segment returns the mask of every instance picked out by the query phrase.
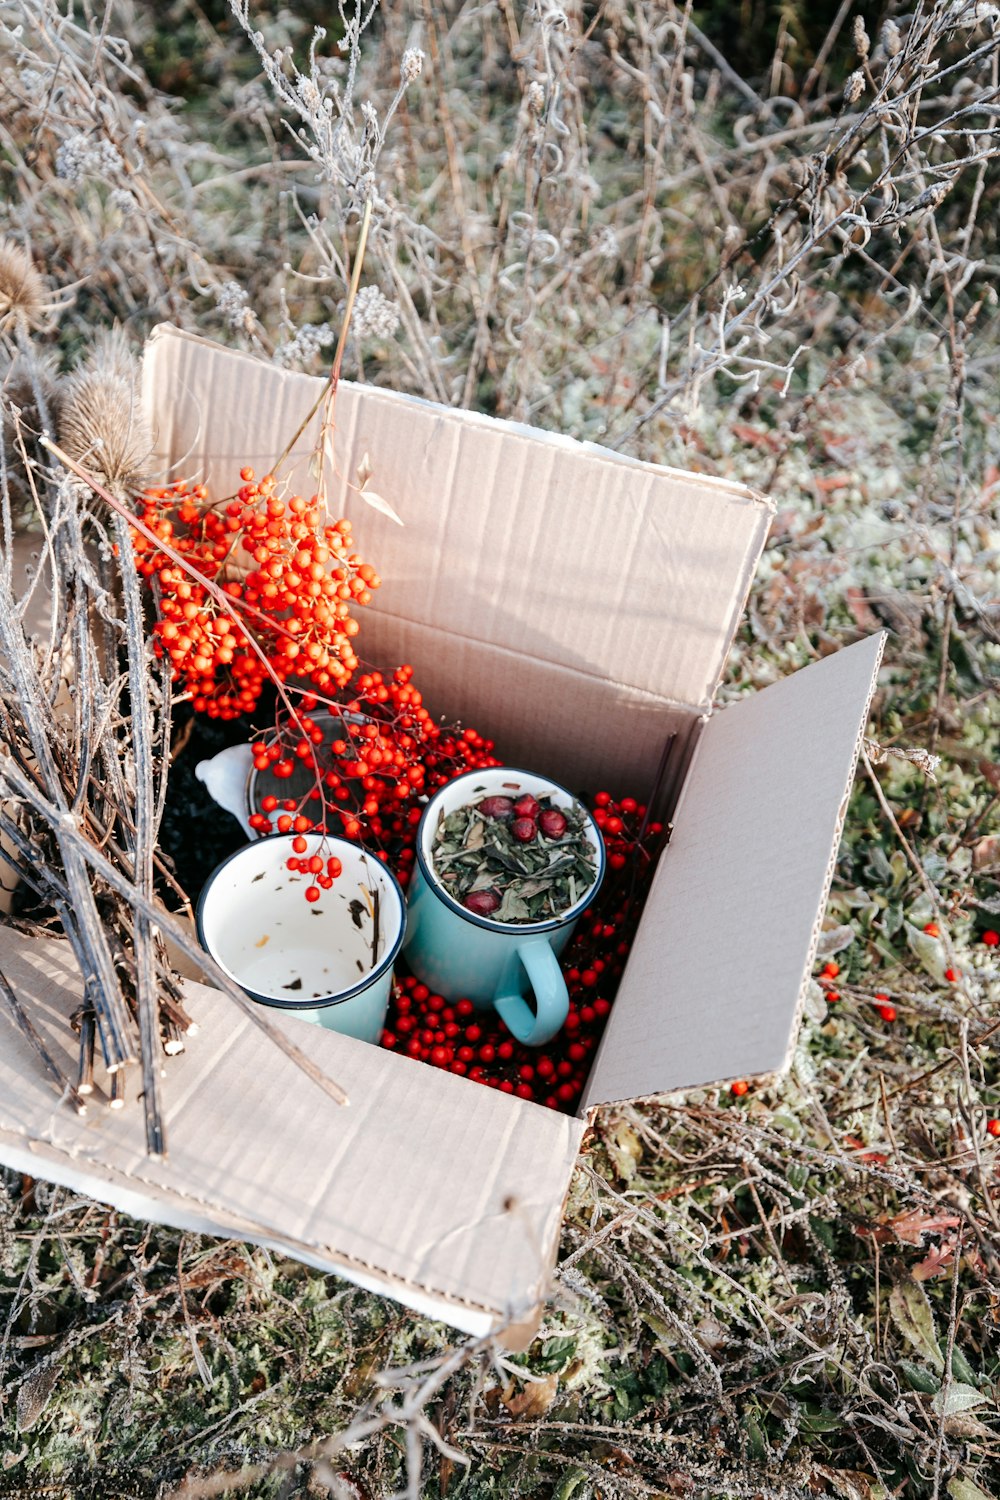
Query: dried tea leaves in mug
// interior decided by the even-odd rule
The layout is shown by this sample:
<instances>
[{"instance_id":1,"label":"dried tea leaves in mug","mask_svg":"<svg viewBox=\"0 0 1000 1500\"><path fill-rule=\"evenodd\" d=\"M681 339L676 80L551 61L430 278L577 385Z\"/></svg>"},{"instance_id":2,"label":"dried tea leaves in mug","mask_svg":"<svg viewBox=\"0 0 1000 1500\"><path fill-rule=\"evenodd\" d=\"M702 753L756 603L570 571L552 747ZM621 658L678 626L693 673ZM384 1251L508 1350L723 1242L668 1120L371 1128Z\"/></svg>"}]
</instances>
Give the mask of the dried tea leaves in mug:
<instances>
[{"instance_id":1,"label":"dried tea leaves in mug","mask_svg":"<svg viewBox=\"0 0 1000 1500\"><path fill-rule=\"evenodd\" d=\"M576 802L567 808L557 807L549 795L538 799L528 794L518 797L488 796L459 808L440 820L432 849L433 869L442 888L456 901L474 913L498 922L531 923L549 921L569 909L592 887L597 875L597 859L587 832L587 813Z\"/></svg>"}]
</instances>

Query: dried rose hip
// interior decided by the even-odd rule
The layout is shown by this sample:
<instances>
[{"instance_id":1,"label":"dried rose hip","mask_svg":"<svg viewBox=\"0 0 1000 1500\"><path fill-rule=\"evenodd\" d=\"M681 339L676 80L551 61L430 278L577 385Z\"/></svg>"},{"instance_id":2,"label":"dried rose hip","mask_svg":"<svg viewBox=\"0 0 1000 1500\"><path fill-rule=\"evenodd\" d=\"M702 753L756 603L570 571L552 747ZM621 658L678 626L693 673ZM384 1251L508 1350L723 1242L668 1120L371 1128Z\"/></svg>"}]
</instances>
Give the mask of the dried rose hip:
<instances>
[{"instance_id":1,"label":"dried rose hip","mask_svg":"<svg viewBox=\"0 0 1000 1500\"><path fill-rule=\"evenodd\" d=\"M488 889L470 893L464 899L464 906L478 916L490 916L501 904L500 898L494 890Z\"/></svg>"},{"instance_id":2,"label":"dried rose hip","mask_svg":"<svg viewBox=\"0 0 1000 1500\"><path fill-rule=\"evenodd\" d=\"M565 833L567 825L566 817L555 808L545 810L540 814L539 823L542 834L549 838L559 838Z\"/></svg>"},{"instance_id":3,"label":"dried rose hip","mask_svg":"<svg viewBox=\"0 0 1000 1500\"><path fill-rule=\"evenodd\" d=\"M477 806L477 811L486 818L508 818L514 814L514 803L511 798L504 796L490 796L483 799Z\"/></svg>"},{"instance_id":4,"label":"dried rose hip","mask_svg":"<svg viewBox=\"0 0 1000 1500\"><path fill-rule=\"evenodd\" d=\"M530 794L525 794L514 803L513 812L517 818L524 818L537 819L540 811L540 805L537 799Z\"/></svg>"},{"instance_id":5,"label":"dried rose hip","mask_svg":"<svg viewBox=\"0 0 1000 1500\"><path fill-rule=\"evenodd\" d=\"M537 825L533 817L526 816L518 816L510 827L515 838L522 843L530 842L535 838L537 831Z\"/></svg>"}]
</instances>

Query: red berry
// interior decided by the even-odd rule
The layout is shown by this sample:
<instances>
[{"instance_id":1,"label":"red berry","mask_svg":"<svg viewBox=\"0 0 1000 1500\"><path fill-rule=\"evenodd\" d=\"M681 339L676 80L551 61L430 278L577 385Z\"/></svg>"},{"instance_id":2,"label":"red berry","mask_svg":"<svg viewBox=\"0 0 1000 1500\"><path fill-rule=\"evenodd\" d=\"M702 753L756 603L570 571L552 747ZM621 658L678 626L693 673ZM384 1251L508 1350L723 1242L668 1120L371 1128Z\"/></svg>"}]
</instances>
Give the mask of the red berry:
<instances>
[{"instance_id":1,"label":"red berry","mask_svg":"<svg viewBox=\"0 0 1000 1500\"><path fill-rule=\"evenodd\" d=\"M953 968L950 967L945 970L944 979L950 983L956 983L960 976Z\"/></svg>"},{"instance_id":2,"label":"red berry","mask_svg":"<svg viewBox=\"0 0 1000 1500\"><path fill-rule=\"evenodd\" d=\"M314 885L310 885L306 889L304 894L307 901L312 902L319 900L321 892L318 886Z\"/></svg>"},{"instance_id":3,"label":"red berry","mask_svg":"<svg viewBox=\"0 0 1000 1500\"><path fill-rule=\"evenodd\" d=\"M1000 946L1000 933L993 930L986 930L982 935L981 942L988 947L995 947Z\"/></svg>"},{"instance_id":4,"label":"red berry","mask_svg":"<svg viewBox=\"0 0 1000 1500\"><path fill-rule=\"evenodd\" d=\"M518 841L528 843L536 837L537 826L533 818L525 816L516 818L511 825L514 836Z\"/></svg>"},{"instance_id":5,"label":"red berry","mask_svg":"<svg viewBox=\"0 0 1000 1500\"><path fill-rule=\"evenodd\" d=\"M514 803L513 810L516 818L529 818L533 820L537 819L541 810L540 805L536 798L530 794L525 794Z\"/></svg>"},{"instance_id":6,"label":"red berry","mask_svg":"<svg viewBox=\"0 0 1000 1500\"><path fill-rule=\"evenodd\" d=\"M551 808L543 811L539 817L539 826L542 834L548 838L560 838L565 832L567 825L566 817L557 809Z\"/></svg>"},{"instance_id":7,"label":"red berry","mask_svg":"<svg viewBox=\"0 0 1000 1500\"><path fill-rule=\"evenodd\" d=\"M894 1022L897 1018L897 1012L895 1007L890 1004L880 1004L876 1007L881 1018L888 1023Z\"/></svg>"},{"instance_id":8,"label":"red berry","mask_svg":"<svg viewBox=\"0 0 1000 1500\"><path fill-rule=\"evenodd\" d=\"M743 1097L748 1091L748 1083L744 1080L736 1080L731 1084L730 1089L731 1094L736 1097Z\"/></svg>"},{"instance_id":9,"label":"red berry","mask_svg":"<svg viewBox=\"0 0 1000 1500\"><path fill-rule=\"evenodd\" d=\"M471 892L464 898L463 904L476 915L488 917L499 908L501 903L500 898L493 889Z\"/></svg>"},{"instance_id":10,"label":"red berry","mask_svg":"<svg viewBox=\"0 0 1000 1500\"><path fill-rule=\"evenodd\" d=\"M923 932L933 937L940 937L940 930L937 923L932 921L924 925Z\"/></svg>"},{"instance_id":11,"label":"red berry","mask_svg":"<svg viewBox=\"0 0 1000 1500\"><path fill-rule=\"evenodd\" d=\"M512 817L514 810L514 803L511 798L504 796L488 796L478 803L477 809L480 814L487 818L503 818Z\"/></svg>"},{"instance_id":12,"label":"red berry","mask_svg":"<svg viewBox=\"0 0 1000 1500\"><path fill-rule=\"evenodd\" d=\"M992 1118L987 1121L986 1130L992 1137L1000 1137L1000 1119L996 1118Z\"/></svg>"}]
</instances>

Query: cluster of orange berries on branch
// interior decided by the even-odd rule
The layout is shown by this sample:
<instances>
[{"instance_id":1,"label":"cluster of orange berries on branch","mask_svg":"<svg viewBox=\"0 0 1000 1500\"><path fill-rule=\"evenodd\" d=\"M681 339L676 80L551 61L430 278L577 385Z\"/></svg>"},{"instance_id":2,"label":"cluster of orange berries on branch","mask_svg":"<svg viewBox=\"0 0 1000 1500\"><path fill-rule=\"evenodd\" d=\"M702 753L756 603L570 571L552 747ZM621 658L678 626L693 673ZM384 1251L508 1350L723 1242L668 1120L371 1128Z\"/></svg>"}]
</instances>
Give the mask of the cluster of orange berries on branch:
<instances>
[{"instance_id":1,"label":"cluster of orange berries on branch","mask_svg":"<svg viewBox=\"0 0 1000 1500\"><path fill-rule=\"evenodd\" d=\"M253 469L243 468L239 493L222 506L210 504L205 485L178 484L144 492L138 514L146 529L184 558L184 568L135 527L132 536L139 570L156 592L158 617L154 627L155 650L170 659L174 680L189 694L195 710L219 719L233 719L254 709L268 680L300 679L326 694L344 689L359 663L352 644L360 628L351 610L367 604L381 579L354 551L351 524L344 519L326 523L320 499L281 498L272 474L255 481Z\"/></svg>"},{"instance_id":2,"label":"cluster of orange berries on branch","mask_svg":"<svg viewBox=\"0 0 1000 1500\"><path fill-rule=\"evenodd\" d=\"M502 764L494 755L494 743L471 728L436 724L412 681L413 668L405 663L388 676L376 671L357 674L347 692L319 712L315 694L305 694L292 712L282 716L273 734L251 744L254 768L252 826L258 834L321 831L359 841L388 858L404 886L412 870L416 827L422 810L417 801L463 772Z\"/></svg>"}]
</instances>

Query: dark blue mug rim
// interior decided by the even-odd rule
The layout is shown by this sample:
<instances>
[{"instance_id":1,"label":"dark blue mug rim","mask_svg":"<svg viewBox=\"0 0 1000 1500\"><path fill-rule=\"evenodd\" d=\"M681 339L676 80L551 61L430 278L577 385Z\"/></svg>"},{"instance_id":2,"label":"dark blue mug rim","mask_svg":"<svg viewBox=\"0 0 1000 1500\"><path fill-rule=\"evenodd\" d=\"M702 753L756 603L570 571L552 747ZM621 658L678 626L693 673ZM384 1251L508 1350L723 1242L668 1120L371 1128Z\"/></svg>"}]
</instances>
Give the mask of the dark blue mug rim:
<instances>
[{"instance_id":1,"label":"dark blue mug rim","mask_svg":"<svg viewBox=\"0 0 1000 1500\"><path fill-rule=\"evenodd\" d=\"M203 919L204 909L211 886L226 867L250 849L273 840L290 842L295 834L275 833L242 845L218 864L205 881L195 910L196 928L200 944L247 996L258 1004L294 1012L333 1008L354 998L382 977L398 956L405 937L407 908L405 894L394 872L359 842L334 835L327 836L331 841L357 849L379 864L395 891L399 901L400 919L399 931L391 950L372 971L348 991L334 996L296 1000L259 994L241 983L215 955L206 940Z\"/></svg>"},{"instance_id":2,"label":"dark blue mug rim","mask_svg":"<svg viewBox=\"0 0 1000 1500\"><path fill-rule=\"evenodd\" d=\"M606 849L600 830L589 810L584 807L585 812L598 833L597 847L598 863L595 880L578 902L565 913L542 922L524 923L497 922L472 912L457 902L441 885L423 856L423 834L433 803L439 795L463 781L475 779L496 772L542 781L583 808L581 799L551 777L523 768L503 765L468 771L437 788L425 808L417 828L416 847L417 865L425 882L450 910L466 922L492 932L507 934L539 935L559 929L570 921L575 921L598 894L606 872Z\"/></svg>"}]
</instances>

